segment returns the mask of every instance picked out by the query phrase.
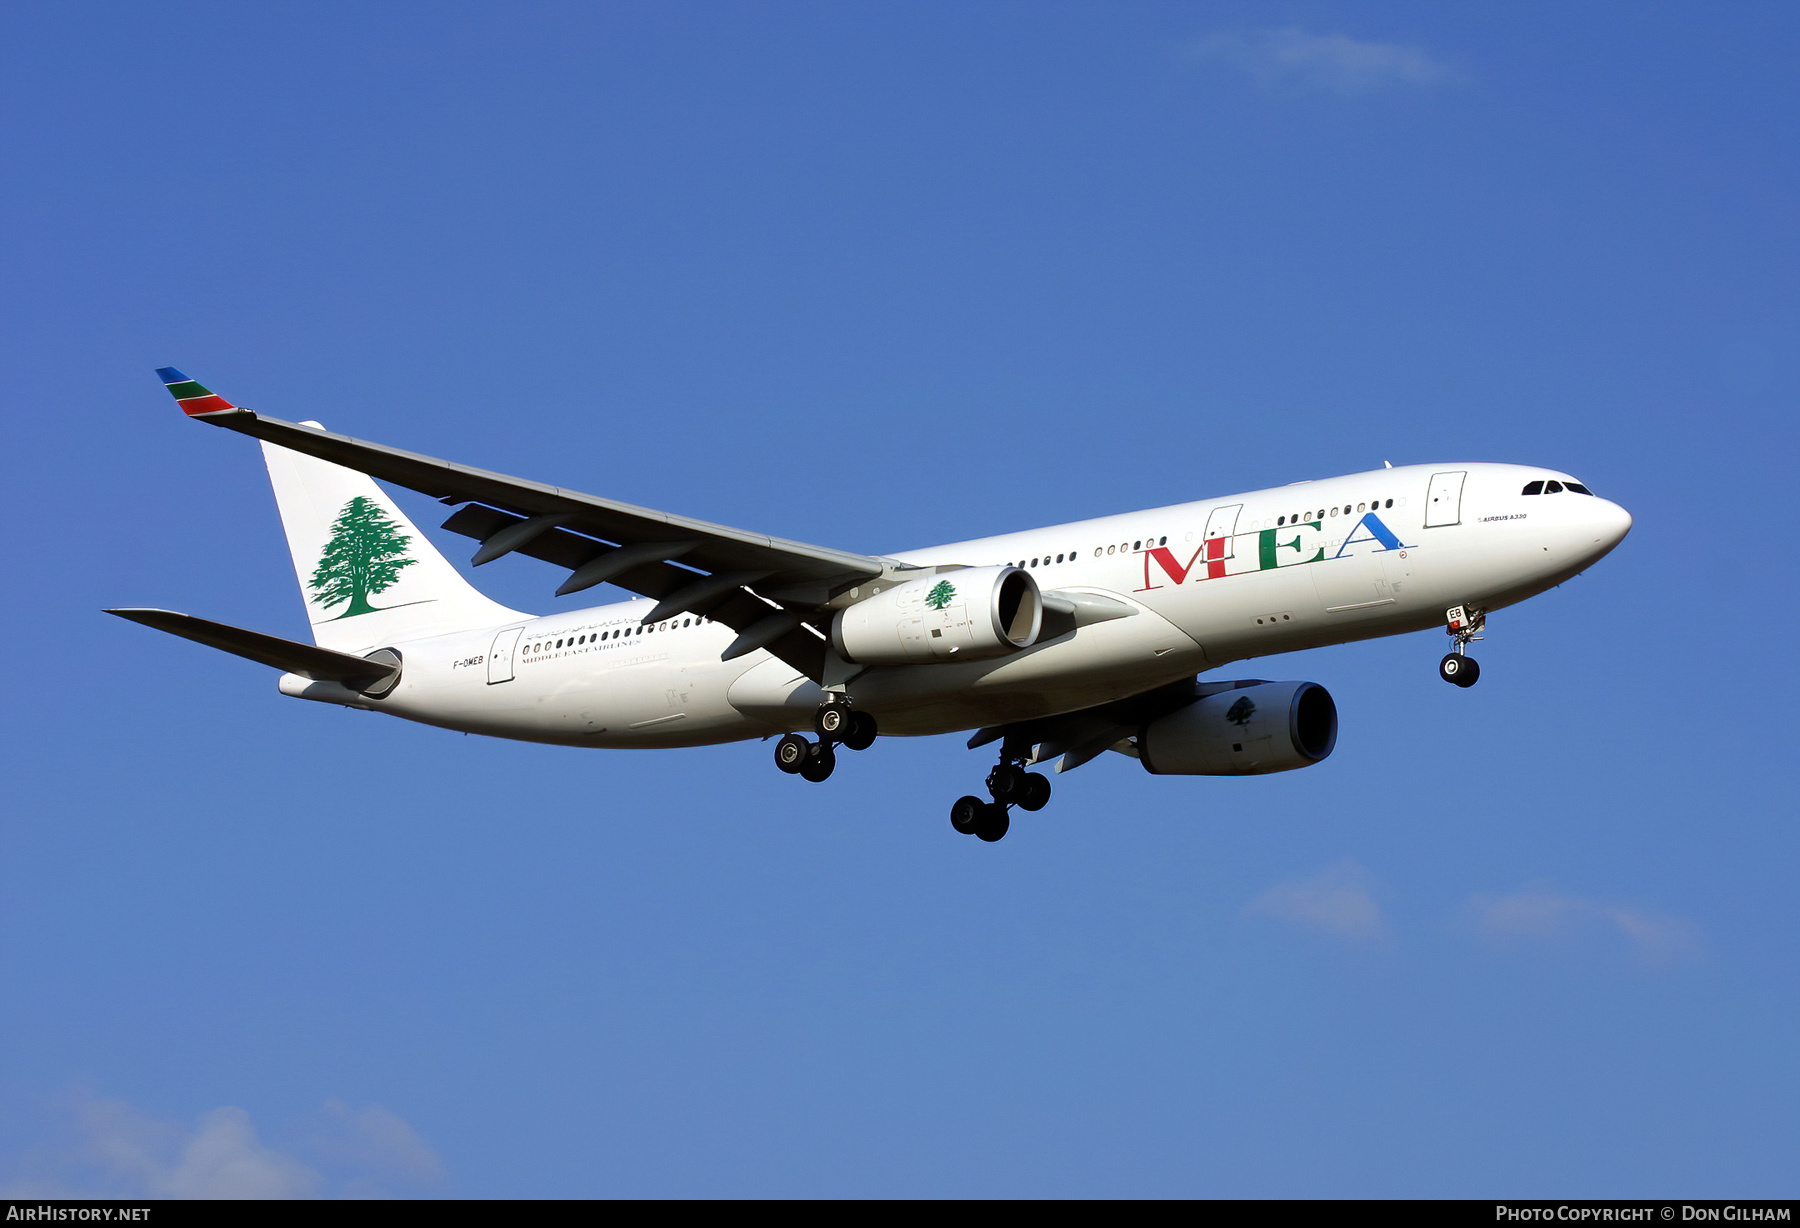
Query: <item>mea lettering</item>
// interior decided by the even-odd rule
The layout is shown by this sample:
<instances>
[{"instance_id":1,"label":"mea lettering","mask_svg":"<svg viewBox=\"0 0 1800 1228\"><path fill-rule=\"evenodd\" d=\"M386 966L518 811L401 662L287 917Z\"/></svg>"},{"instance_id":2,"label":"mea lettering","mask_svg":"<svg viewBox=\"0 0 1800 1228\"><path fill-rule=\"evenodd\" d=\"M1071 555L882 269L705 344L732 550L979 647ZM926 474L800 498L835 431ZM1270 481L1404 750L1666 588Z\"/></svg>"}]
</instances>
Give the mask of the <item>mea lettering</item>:
<instances>
[{"instance_id":1,"label":"mea lettering","mask_svg":"<svg viewBox=\"0 0 1800 1228\"><path fill-rule=\"evenodd\" d=\"M1190 576L1203 580L1322 561L1327 557L1322 522L1311 521L1283 528L1265 529L1206 540L1184 564L1168 547L1158 547L1139 551L1144 561L1144 585L1137 592L1152 591L1164 587L1151 572L1152 561L1176 586L1185 583ZM1358 552L1353 548L1373 542L1379 552L1408 548L1373 512L1362 516L1330 557L1339 558ZM1255 541L1256 551L1234 549L1234 543Z\"/></svg>"}]
</instances>

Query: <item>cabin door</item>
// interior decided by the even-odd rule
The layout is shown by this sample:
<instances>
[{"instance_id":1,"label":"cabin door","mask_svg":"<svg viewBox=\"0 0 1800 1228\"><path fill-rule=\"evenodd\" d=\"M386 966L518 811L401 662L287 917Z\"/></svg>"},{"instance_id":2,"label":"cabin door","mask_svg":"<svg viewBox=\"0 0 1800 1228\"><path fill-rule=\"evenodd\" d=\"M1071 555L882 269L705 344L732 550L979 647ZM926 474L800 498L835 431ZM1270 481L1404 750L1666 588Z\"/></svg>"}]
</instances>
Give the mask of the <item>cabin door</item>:
<instances>
[{"instance_id":1,"label":"cabin door","mask_svg":"<svg viewBox=\"0 0 1800 1228\"><path fill-rule=\"evenodd\" d=\"M1467 475L1466 470L1433 474L1428 493L1424 527L1443 527L1461 524L1460 505L1464 483Z\"/></svg>"},{"instance_id":2,"label":"cabin door","mask_svg":"<svg viewBox=\"0 0 1800 1228\"><path fill-rule=\"evenodd\" d=\"M524 627L515 627L500 631L494 638L488 659L488 683L493 684L514 680L514 659L518 642Z\"/></svg>"}]
</instances>

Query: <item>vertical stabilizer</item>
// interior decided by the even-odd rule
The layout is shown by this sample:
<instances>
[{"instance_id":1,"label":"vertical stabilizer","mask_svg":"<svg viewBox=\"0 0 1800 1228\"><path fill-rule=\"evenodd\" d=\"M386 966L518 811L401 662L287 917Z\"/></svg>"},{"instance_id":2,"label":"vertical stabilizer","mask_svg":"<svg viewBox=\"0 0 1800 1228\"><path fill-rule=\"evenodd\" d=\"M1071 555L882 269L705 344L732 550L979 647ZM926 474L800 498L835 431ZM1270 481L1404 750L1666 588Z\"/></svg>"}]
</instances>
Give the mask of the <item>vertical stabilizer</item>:
<instances>
[{"instance_id":1,"label":"vertical stabilizer","mask_svg":"<svg viewBox=\"0 0 1800 1228\"><path fill-rule=\"evenodd\" d=\"M369 476L264 442L263 451L316 644L342 652L360 653L406 640L502 624L530 617L490 600L468 583Z\"/></svg>"}]
</instances>

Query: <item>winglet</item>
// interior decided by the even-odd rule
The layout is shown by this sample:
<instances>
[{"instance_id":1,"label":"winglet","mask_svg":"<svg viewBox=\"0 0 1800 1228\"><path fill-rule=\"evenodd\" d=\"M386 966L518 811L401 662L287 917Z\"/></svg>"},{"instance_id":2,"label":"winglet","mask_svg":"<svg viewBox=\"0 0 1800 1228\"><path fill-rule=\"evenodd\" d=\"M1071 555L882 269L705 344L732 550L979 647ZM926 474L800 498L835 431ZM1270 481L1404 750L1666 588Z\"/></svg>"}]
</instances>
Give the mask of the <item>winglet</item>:
<instances>
[{"instance_id":1,"label":"winglet","mask_svg":"<svg viewBox=\"0 0 1800 1228\"><path fill-rule=\"evenodd\" d=\"M203 417L224 413L246 412L239 407L219 396L173 367L157 368L157 374L184 412L190 416Z\"/></svg>"}]
</instances>

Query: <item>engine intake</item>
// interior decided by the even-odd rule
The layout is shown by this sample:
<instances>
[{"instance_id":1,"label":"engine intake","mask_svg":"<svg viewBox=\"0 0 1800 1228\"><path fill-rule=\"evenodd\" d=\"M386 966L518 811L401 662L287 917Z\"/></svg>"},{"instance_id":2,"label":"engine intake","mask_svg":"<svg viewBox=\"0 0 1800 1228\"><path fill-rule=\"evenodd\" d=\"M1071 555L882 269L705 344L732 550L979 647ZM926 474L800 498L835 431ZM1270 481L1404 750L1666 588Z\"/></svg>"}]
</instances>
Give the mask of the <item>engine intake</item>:
<instances>
[{"instance_id":1,"label":"engine intake","mask_svg":"<svg viewBox=\"0 0 1800 1228\"><path fill-rule=\"evenodd\" d=\"M993 658L1031 647L1042 629L1043 607L1037 583L1029 573L1013 566L964 568L905 582L837 612L831 625L832 647L847 661L863 664L897 664Z\"/></svg>"},{"instance_id":2,"label":"engine intake","mask_svg":"<svg viewBox=\"0 0 1800 1228\"><path fill-rule=\"evenodd\" d=\"M1138 737L1139 758L1146 770L1154 774L1229 775L1266 774L1309 766L1331 755L1337 735L1337 707L1324 687L1305 681L1246 683L1202 698L1143 726Z\"/></svg>"}]
</instances>

